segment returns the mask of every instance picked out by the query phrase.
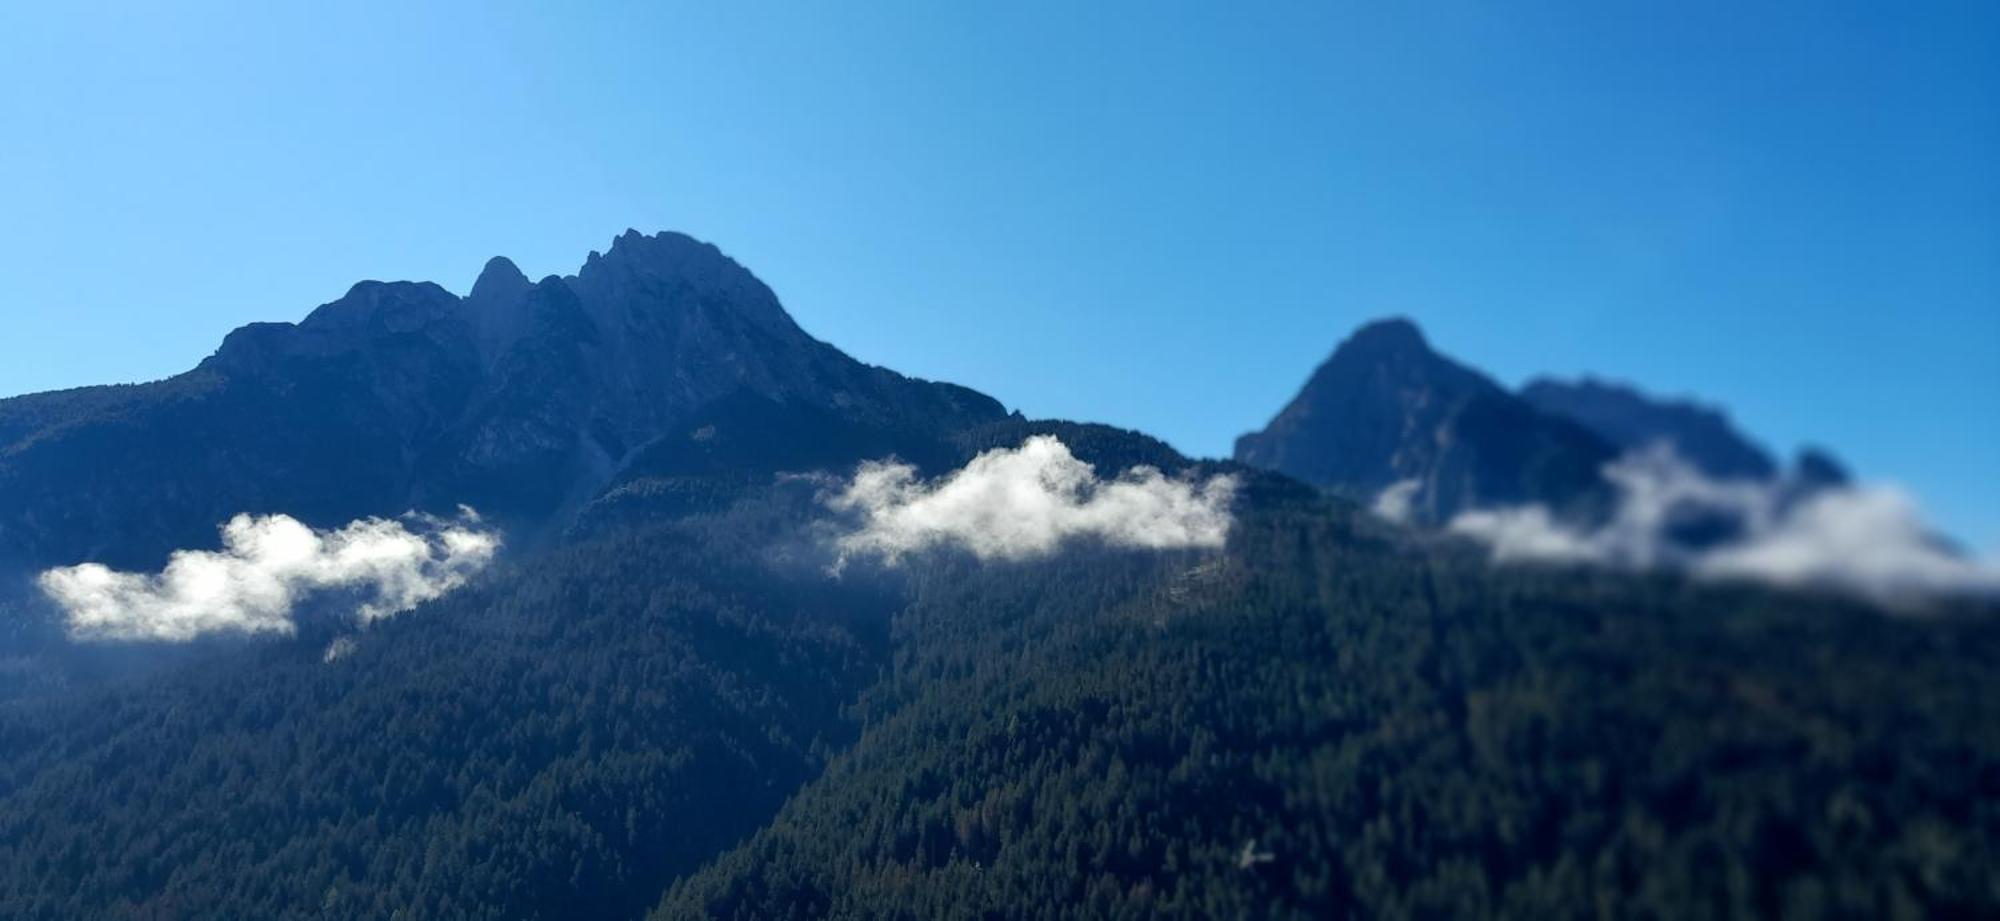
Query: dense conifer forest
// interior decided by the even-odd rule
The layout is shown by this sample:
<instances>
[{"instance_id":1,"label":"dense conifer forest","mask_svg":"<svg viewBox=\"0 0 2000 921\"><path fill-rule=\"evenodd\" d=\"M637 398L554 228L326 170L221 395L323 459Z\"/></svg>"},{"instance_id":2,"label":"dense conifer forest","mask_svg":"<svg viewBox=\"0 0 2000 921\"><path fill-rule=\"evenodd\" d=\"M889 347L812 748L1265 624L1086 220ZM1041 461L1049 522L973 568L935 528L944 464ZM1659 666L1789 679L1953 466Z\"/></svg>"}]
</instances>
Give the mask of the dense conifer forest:
<instances>
[{"instance_id":1,"label":"dense conifer forest","mask_svg":"<svg viewBox=\"0 0 2000 921\"><path fill-rule=\"evenodd\" d=\"M656 918L1307 917L1983 917L1999 907L2000 705L1991 693L2000 632L1990 615L1899 619L1840 602L1574 572L1497 572L1449 553L1414 553L1343 510L1298 500L1251 517L1222 558L1079 557L1017 570L947 565L913 580L912 601L895 620L895 667L862 698L863 734L751 841L672 889Z\"/></svg>"},{"instance_id":2,"label":"dense conifer forest","mask_svg":"<svg viewBox=\"0 0 2000 921\"><path fill-rule=\"evenodd\" d=\"M620 535L554 553L517 572L356 636L352 651L327 662L328 635L257 643L214 662L68 700L20 699L0 716L0 914L9 917L423 917L482 918L634 916L657 899L661 886L755 827L853 735L839 710L876 676L885 661L890 596L863 584L773 578L724 541L721 531L661 530Z\"/></svg>"},{"instance_id":3,"label":"dense conifer forest","mask_svg":"<svg viewBox=\"0 0 2000 921\"><path fill-rule=\"evenodd\" d=\"M468 589L352 636L352 650L326 661L338 632L328 623L72 695L26 695L0 709L0 914L10 918L1033 917L1978 917L1999 909L2000 623L1989 611L1948 609L1901 617L1849 602L1650 576L1490 566L1465 548L1422 538L1277 476L1249 474L1227 549L1146 554L1080 545L1047 561L995 564L950 551L830 574L805 535L815 507L810 484L719 485L714 508L601 531L498 570ZM1066 427L1064 436L1107 465L1166 450L1104 428ZM1011 422L951 450L968 451L1052 426Z\"/></svg>"}]
</instances>

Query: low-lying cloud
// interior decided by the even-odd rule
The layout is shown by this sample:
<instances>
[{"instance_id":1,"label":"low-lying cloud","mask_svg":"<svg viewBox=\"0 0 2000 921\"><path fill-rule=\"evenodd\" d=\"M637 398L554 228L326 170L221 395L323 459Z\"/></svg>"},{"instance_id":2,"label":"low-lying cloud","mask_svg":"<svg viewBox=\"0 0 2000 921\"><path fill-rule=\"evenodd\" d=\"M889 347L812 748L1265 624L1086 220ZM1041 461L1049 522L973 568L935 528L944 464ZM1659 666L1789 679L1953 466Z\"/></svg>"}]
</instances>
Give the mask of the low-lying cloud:
<instances>
[{"instance_id":1,"label":"low-lying cloud","mask_svg":"<svg viewBox=\"0 0 2000 921\"><path fill-rule=\"evenodd\" d=\"M1400 524L1410 522L1412 518L1414 499L1421 485L1418 479L1406 479L1394 483L1381 491L1372 505L1372 511L1377 515L1387 520Z\"/></svg>"},{"instance_id":2,"label":"low-lying cloud","mask_svg":"<svg viewBox=\"0 0 2000 921\"><path fill-rule=\"evenodd\" d=\"M854 516L856 528L836 540L841 563L857 556L874 556L893 564L910 553L945 545L960 546L982 559L1021 560L1049 555L1072 539L1095 538L1113 546L1158 549L1223 546L1232 521L1230 507L1238 483L1232 475L1218 475L1201 482L1172 478L1149 466L1135 467L1111 479L1100 479L1091 465L1076 458L1059 439L1047 435L1030 437L1019 448L985 451L956 472L926 483L912 466L892 462L864 463L847 485L823 498L831 509Z\"/></svg>"},{"instance_id":3,"label":"low-lying cloud","mask_svg":"<svg viewBox=\"0 0 2000 921\"><path fill-rule=\"evenodd\" d=\"M290 634L295 631L294 607L318 594L339 591L355 593L354 619L363 624L404 611L456 588L491 561L500 541L468 508L453 521L411 514L400 519L365 518L333 530L316 530L286 515L238 515L222 527L221 550L177 550L160 573L127 573L93 563L47 570L38 577L40 588L64 609L70 635L75 639L183 641L218 632Z\"/></svg>"},{"instance_id":4,"label":"low-lying cloud","mask_svg":"<svg viewBox=\"0 0 2000 921\"><path fill-rule=\"evenodd\" d=\"M1750 579L1779 585L1830 587L1892 604L1935 595L2000 594L2000 567L1958 554L1925 525L1911 497L1890 486L1846 486L1804 490L1798 483L1711 479L1663 448L1629 454L1605 468L1619 498L1613 512L1592 526L1560 520L1541 504L1463 512L1450 521L1448 530L1483 541L1498 562L1542 561L1636 568L1677 567L1701 577Z\"/></svg>"}]
</instances>

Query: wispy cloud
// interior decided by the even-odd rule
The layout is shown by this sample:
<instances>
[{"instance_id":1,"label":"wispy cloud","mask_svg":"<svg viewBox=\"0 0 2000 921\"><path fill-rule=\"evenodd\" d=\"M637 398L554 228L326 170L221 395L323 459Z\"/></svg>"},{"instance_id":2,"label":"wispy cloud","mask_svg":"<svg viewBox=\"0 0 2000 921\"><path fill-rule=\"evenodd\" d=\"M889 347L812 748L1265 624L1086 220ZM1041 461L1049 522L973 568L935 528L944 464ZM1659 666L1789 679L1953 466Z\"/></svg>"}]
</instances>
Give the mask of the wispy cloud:
<instances>
[{"instance_id":1,"label":"wispy cloud","mask_svg":"<svg viewBox=\"0 0 2000 921\"><path fill-rule=\"evenodd\" d=\"M186 641L214 632L289 633L295 631L294 606L318 593L336 590L356 591L359 599L352 615L363 623L402 612L455 588L492 560L499 538L468 509L453 521L413 515L394 520L367 517L335 530L316 530L286 515L237 516L223 526L221 550L177 550L160 573L127 573L93 563L47 570L38 579L42 590L64 608L70 635L76 639Z\"/></svg>"},{"instance_id":2,"label":"wispy cloud","mask_svg":"<svg viewBox=\"0 0 2000 921\"><path fill-rule=\"evenodd\" d=\"M2000 594L2000 567L1947 549L1923 523L1913 501L1901 489L1879 488L1831 490L1800 504L1751 540L1724 546L1698 559L1698 570L1709 575L1751 577L1787 585L1842 584L1885 599L1941 592L1961 594Z\"/></svg>"},{"instance_id":3,"label":"wispy cloud","mask_svg":"<svg viewBox=\"0 0 2000 921\"><path fill-rule=\"evenodd\" d=\"M1112 479L1102 479L1054 436L1034 436L1017 448L986 451L958 471L931 482L922 482L911 465L876 462L864 464L844 487L823 497L829 508L854 516L854 529L836 539L841 561L857 556L876 556L892 563L913 552L942 545L960 545L982 559L1020 560L1048 555L1073 538L1095 538L1115 546L1156 549L1222 546L1232 522L1229 507L1237 486L1234 476L1218 475L1201 482L1171 478L1153 467L1137 466Z\"/></svg>"},{"instance_id":4,"label":"wispy cloud","mask_svg":"<svg viewBox=\"0 0 2000 921\"><path fill-rule=\"evenodd\" d=\"M1468 511L1451 520L1448 530L1484 541L1496 562L1545 561L1641 568L1671 566L1708 578L1743 578L1784 585L1831 587L1892 604L1930 595L2000 594L2000 567L1964 556L1938 540L1906 493L1889 486L1855 486L1803 491L1794 483L1710 479L1663 448L1629 454L1605 468L1619 499L1606 520L1588 525L1558 519L1542 504Z\"/></svg>"},{"instance_id":5,"label":"wispy cloud","mask_svg":"<svg viewBox=\"0 0 2000 921\"><path fill-rule=\"evenodd\" d=\"M1408 523L1412 516L1414 498L1421 485L1419 480L1413 478L1397 481L1381 491L1373 503L1371 508L1374 514L1386 520L1397 523Z\"/></svg>"}]
</instances>

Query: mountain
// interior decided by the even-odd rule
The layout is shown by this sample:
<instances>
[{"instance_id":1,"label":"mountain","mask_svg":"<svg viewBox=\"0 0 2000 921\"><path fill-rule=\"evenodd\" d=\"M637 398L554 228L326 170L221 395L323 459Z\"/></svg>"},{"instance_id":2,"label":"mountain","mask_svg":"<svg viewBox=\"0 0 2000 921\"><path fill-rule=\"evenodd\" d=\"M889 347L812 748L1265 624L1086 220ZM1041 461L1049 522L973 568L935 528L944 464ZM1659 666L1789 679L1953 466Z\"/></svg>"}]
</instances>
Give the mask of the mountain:
<instances>
[{"instance_id":1,"label":"mountain","mask_svg":"<svg viewBox=\"0 0 2000 921\"><path fill-rule=\"evenodd\" d=\"M350 638L351 652L329 662L324 636L267 641L137 680L0 707L0 918L634 918L657 899L664 886L759 826L853 734L839 711L872 682L890 648L886 628L896 594L879 585L764 565L770 532L746 513L734 528L656 527L553 548L485 582Z\"/></svg>"},{"instance_id":2,"label":"mountain","mask_svg":"<svg viewBox=\"0 0 2000 921\"><path fill-rule=\"evenodd\" d=\"M1544 377L1533 380L1521 389L1520 397L1542 413L1567 419L1585 427L1624 451L1661 443L1669 444L1682 459L1712 478L1766 480L1776 477L1780 469L1767 451L1736 430L1723 411L1686 400L1661 400L1628 386L1587 377L1573 382Z\"/></svg>"},{"instance_id":3,"label":"mountain","mask_svg":"<svg viewBox=\"0 0 2000 921\"><path fill-rule=\"evenodd\" d=\"M680 234L626 232L603 254L593 253L576 275L529 281L505 258L492 259L465 298L430 283L362 282L297 323L258 323L236 330L195 370L157 383L66 391L0 400L0 562L35 567L96 559L117 566L156 566L172 549L212 544L216 524L240 512L283 512L321 526L414 509L443 512L468 504L526 536L585 503L622 465L712 402L745 394L868 426L942 433L1006 415L998 402L965 388L916 380L856 361L799 329L765 285L713 246Z\"/></svg>"},{"instance_id":4,"label":"mountain","mask_svg":"<svg viewBox=\"0 0 2000 921\"><path fill-rule=\"evenodd\" d=\"M1631 386L1588 377L1575 382L1540 376L1514 394L1480 373L1435 352L1409 320L1391 319L1366 324L1340 345L1264 430L1237 439L1235 459L1250 466L1280 472L1364 502L1406 482L1409 518L1419 523L1439 524L1467 510L1537 502L1572 520L1592 520L1607 507L1605 464L1623 454L1655 446L1667 447L1696 471L1714 480L1749 481L1778 487L1789 502L1852 482L1846 468L1824 449L1807 448L1785 469L1757 442L1737 430L1723 411L1689 400L1661 399ZM1701 545L1705 531L1698 528L1671 536Z\"/></svg>"},{"instance_id":5,"label":"mountain","mask_svg":"<svg viewBox=\"0 0 2000 921\"><path fill-rule=\"evenodd\" d=\"M215 521L248 510L326 521L474 501L503 523L510 551L441 596L384 620L299 615L296 631L176 648L72 642L45 597L0 598L0 917L31 919L273 918L450 919L666 918L1993 917L2000 913L2000 611L1987 596L1949 597L1916 618L1841 595L1611 568L1495 565L1477 548L1384 521L1352 501L1409 478L1425 488L1423 515L1517 495L1594 502L1597 466L1618 446L1433 353L1409 323L1374 324L1348 341L1247 454L1311 473L1320 486L1244 463L1193 460L1141 432L1007 414L988 397L862 365L802 333L742 267L686 237L625 235L574 276L531 282L497 259L462 299L434 285L366 283L300 322L240 329L199 369L158 384L76 391L0 402L0 547L19 560L97 558L154 566L164 549L213 541ZM965 538L850 559L844 538L883 522L928 537L946 517L989 531L1050 522L1084 530L1040 552L984 555ZM1157 540L1195 489L1224 500L1222 540ZM36 662L72 649L111 653L89 681ZM1811 457L1798 479L1841 477L1830 458Z\"/></svg>"},{"instance_id":6,"label":"mountain","mask_svg":"<svg viewBox=\"0 0 2000 921\"><path fill-rule=\"evenodd\" d=\"M1981 797L2000 761L2000 706L1987 697L2000 677L2000 619L1985 615L1918 621L1803 597L1720 591L1592 573L1494 569L1475 559L1412 553L1370 531L1370 517L1341 502L1295 494L1251 502L1219 557L1071 555L1031 566L947 565L924 572L895 621L898 655L858 709L858 737L750 838L671 886L654 921L909 918L1424 918L1979 917L2000 905L1986 869L2000 856L1999 811Z\"/></svg>"},{"instance_id":7,"label":"mountain","mask_svg":"<svg viewBox=\"0 0 2000 921\"><path fill-rule=\"evenodd\" d=\"M1364 500L1402 481L1415 481L1410 507L1415 520L1436 523L1470 507L1541 500L1561 508L1584 508L1602 496L1601 467L1618 453L1615 445L1573 421L1549 416L1481 374L1435 352L1412 322L1395 318L1367 324L1344 341L1265 428L1237 439L1234 458L1247 465L1278 472Z\"/></svg>"},{"instance_id":8,"label":"mountain","mask_svg":"<svg viewBox=\"0 0 2000 921\"><path fill-rule=\"evenodd\" d=\"M1089 546L1012 564L941 553L832 577L785 554L812 532L810 484L767 480L709 511L632 521L507 563L489 579L360 633L350 654L326 662L319 641L274 640L149 680L0 708L0 916L15 918L622 918L1235 917L1588 917L1791 916L1989 916L2000 903L1985 872L2000 855L1991 778L2000 767L2000 617L1978 608L1914 620L1828 599L1597 573L1511 569L1413 544L1353 506L1275 475L1238 471L1246 480L1228 546L1218 551L1129 552ZM1094 444L1097 459L1153 455L1157 442L1099 427L1003 421L965 446L1037 431Z\"/></svg>"},{"instance_id":9,"label":"mountain","mask_svg":"<svg viewBox=\"0 0 2000 921\"><path fill-rule=\"evenodd\" d=\"M1848 485L1853 482L1853 476L1844 463L1823 448L1805 447L1798 452L1791 469L1791 480L1798 488L1809 491Z\"/></svg>"}]
</instances>

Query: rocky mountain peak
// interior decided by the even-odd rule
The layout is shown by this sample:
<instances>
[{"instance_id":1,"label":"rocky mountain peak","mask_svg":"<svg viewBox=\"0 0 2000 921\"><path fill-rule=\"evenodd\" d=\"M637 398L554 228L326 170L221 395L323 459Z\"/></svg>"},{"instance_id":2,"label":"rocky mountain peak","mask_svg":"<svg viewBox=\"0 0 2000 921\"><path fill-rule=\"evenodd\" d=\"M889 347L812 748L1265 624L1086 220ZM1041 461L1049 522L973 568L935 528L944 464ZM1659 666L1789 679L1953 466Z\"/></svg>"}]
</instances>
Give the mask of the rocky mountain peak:
<instances>
[{"instance_id":1,"label":"rocky mountain peak","mask_svg":"<svg viewBox=\"0 0 2000 921\"><path fill-rule=\"evenodd\" d=\"M1485 376L1435 352L1417 326L1404 318L1371 321L1342 342L1266 428L1238 439L1235 459L1366 500L1397 482L1416 481L1410 509L1421 520L1442 521L1460 510L1483 504L1547 497L1559 504L1581 499L1601 486L1600 467L1614 454L1610 446L1578 425L1541 414Z\"/></svg>"},{"instance_id":2,"label":"rocky mountain peak","mask_svg":"<svg viewBox=\"0 0 2000 921\"><path fill-rule=\"evenodd\" d=\"M523 297L533 284L527 277L511 260L504 256L495 256L486 263L470 291L469 300L476 302L491 302L510 301Z\"/></svg>"},{"instance_id":3,"label":"rocky mountain peak","mask_svg":"<svg viewBox=\"0 0 2000 921\"><path fill-rule=\"evenodd\" d=\"M603 325L614 330L634 316L658 313L662 310L685 312L697 309L724 310L770 333L788 338L804 336L778 302L776 295L747 269L713 245L678 232L662 232L650 235L627 229L604 253L592 252L576 276L567 279Z\"/></svg>"},{"instance_id":4,"label":"rocky mountain peak","mask_svg":"<svg viewBox=\"0 0 2000 921\"><path fill-rule=\"evenodd\" d=\"M1429 343L1419 327L1407 318L1398 316L1374 320L1360 327L1340 346L1340 350L1370 354L1400 353L1407 354L1434 354Z\"/></svg>"}]
</instances>

